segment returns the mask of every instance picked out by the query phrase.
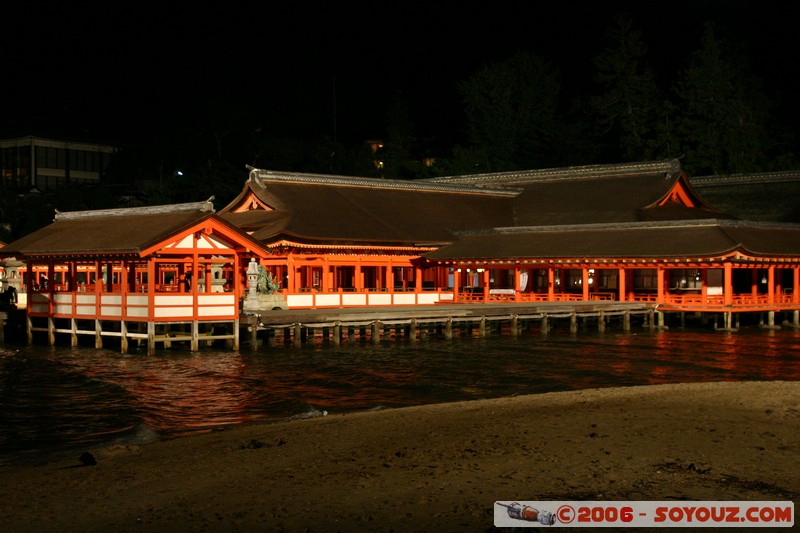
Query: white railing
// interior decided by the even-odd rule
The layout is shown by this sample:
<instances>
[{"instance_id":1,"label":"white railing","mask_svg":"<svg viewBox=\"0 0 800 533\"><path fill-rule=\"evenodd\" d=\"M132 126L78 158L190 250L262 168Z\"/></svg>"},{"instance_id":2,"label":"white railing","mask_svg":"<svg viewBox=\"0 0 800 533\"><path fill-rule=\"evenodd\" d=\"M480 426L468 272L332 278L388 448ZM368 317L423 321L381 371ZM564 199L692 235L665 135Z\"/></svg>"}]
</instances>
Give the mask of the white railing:
<instances>
[{"instance_id":1,"label":"white railing","mask_svg":"<svg viewBox=\"0 0 800 533\"><path fill-rule=\"evenodd\" d=\"M431 305L441 302L448 302L453 301L453 293L449 291L425 291L421 292L316 292L284 293L286 300L289 309L348 307L389 306L422 305Z\"/></svg>"},{"instance_id":2,"label":"white railing","mask_svg":"<svg viewBox=\"0 0 800 533\"><path fill-rule=\"evenodd\" d=\"M61 292L53 294L52 307L49 293L29 293L29 311L32 316L48 316L83 319L104 318L122 320L149 320L233 318L238 317L238 302L234 293L206 293L198 294L196 303L193 294L145 294L137 293L127 294L101 293L98 300L98 294L79 292ZM152 317L150 313L150 302L152 298Z\"/></svg>"}]
</instances>

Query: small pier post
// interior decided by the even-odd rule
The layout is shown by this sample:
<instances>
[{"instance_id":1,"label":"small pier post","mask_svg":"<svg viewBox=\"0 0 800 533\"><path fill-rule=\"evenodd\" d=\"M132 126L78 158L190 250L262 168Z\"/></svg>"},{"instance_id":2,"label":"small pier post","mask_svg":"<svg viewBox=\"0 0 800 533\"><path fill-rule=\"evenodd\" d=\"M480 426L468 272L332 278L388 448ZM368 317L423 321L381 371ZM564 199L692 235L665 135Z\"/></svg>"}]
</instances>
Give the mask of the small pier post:
<instances>
[{"instance_id":1,"label":"small pier post","mask_svg":"<svg viewBox=\"0 0 800 533\"><path fill-rule=\"evenodd\" d=\"M341 341L341 324L338 320L334 325L333 330L333 341L334 345L340 345Z\"/></svg>"},{"instance_id":2,"label":"small pier post","mask_svg":"<svg viewBox=\"0 0 800 533\"><path fill-rule=\"evenodd\" d=\"M55 346L55 330L54 321L52 317L48 317L47 334L48 332L48 341L50 346Z\"/></svg>"},{"instance_id":3,"label":"small pier post","mask_svg":"<svg viewBox=\"0 0 800 533\"><path fill-rule=\"evenodd\" d=\"M294 325L294 344L297 348L298 347L302 345L302 326L299 322Z\"/></svg>"},{"instance_id":4,"label":"small pier post","mask_svg":"<svg viewBox=\"0 0 800 533\"><path fill-rule=\"evenodd\" d=\"M656 313L658 321L658 329L663 330L670 329L666 326L665 321L665 313L658 311Z\"/></svg>"},{"instance_id":5,"label":"small pier post","mask_svg":"<svg viewBox=\"0 0 800 533\"><path fill-rule=\"evenodd\" d=\"M381 321L375 321L372 325L372 342L375 344L379 343L382 326Z\"/></svg>"},{"instance_id":6,"label":"small pier post","mask_svg":"<svg viewBox=\"0 0 800 533\"><path fill-rule=\"evenodd\" d=\"M445 321L444 334L445 338L449 340L452 339L453 335L452 318L447 318L446 323Z\"/></svg>"},{"instance_id":7,"label":"small pier post","mask_svg":"<svg viewBox=\"0 0 800 533\"><path fill-rule=\"evenodd\" d=\"M95 322L95 349L102 349L103 344L102 339L102 324L100 320L96 319Z\"/></svg>"},{"instance_id":8,"label":"small pier post","mask_svg":"<svg viewBox=\"0 0 800 533\"><path fill-rule=\"evenodd\" d=\"M128 353L128 335L126 322L124 320L120 322L120 338L121 344L120 348L122 353L124 354ZM77 335L75 335L75 342L77 342ZM75 322L73 319L73 323Z\"/></svg>"},{"instance_id":9,"label":"small pier post","mask_svg":"<svg viewBox=\"0 0 800 533\"><path fill-rule=\"evenodd\" d=\"M541 323L541 334L546 336L548 334L549 328L549 322L547 314L543 314L542 316Z\"/></svg>"},{"instance_id":10,"label":"small pier post","mask_svg":"<svg viewBox=\"0 0 800 533\"><path fill-rule=\"evenodd\" d=\"M576 313L571 313L570 318L570 333L576 333L578 328L577 320L577 316Z\"/></svg>"},{"instance_id":11,"label":"small pier post","mask_svg":"<svg viewBox=\"0 0 800 533\"><path fill-rule=\"evenodd\" d=\"M73 317L70 321L70 325L71 331L70 333L71 337L71 347L78 347L77 322ZM123 323L124 325L124 320Z\"/></svg>"},{"instance_id":12,"label":"small pier post","mask_svg":"<svg viewBox=\"0 0 800 533\"><path fill-rule=\"evenodd\" d=\"M600 311L598 317L598 331L602 333L603 331L604 333L606 328L605 317L605 313L602 311Z\"/></svg>"},{"instance_id":13,"label":"small pier post","mask_svg":"<svg viewBox=\"0 0 800 533\"><path fill-rule=\"evenodd\" d=\"M257 345L258 327L258 323L253 323L248 327L248 331L250 336L250 344L251 348L255 348Z\"/></svg>"},{"instance_id":14,"label":"small pier post","mask_svg":"<svg viewBox=\"0 0 800 533\"><path fill-rule=\"evenodd\" d=\"M147 349L148 355L155 355L156 351L155 332L155 322L147 322ZM99 323L98 326L98 338L100 337L99 330Z\"/></svg>"},{"instance_id":15,"label":"small pier post","mask_svg":"<svg viewBox=\"0 0 800 533\"><path fill-rule=\"evenodd\" d=\"M416 341L417 339L417 323L415 318L411 318L409 325L408 333L409 337L412 341Z\"/></svg>"},{"instance_id":16,"label":"small pier post","mask_svg":"<svg viewBox=\"0 0 800 533\"><path fill-rule=\"evenodd\" d=\"M199 350L199 323L196 319L191 322L191 336L190 347L191 351L195 352Z\"/></svg>"},{"instance_id":17,"label":"small pier post","mask_svg":"<svg viewBox=\"0 0 800 533\"><path fill-rule=\"evenodd\" d=\"M630 313L631 312L627 311L623 314L623 331L629 332L631 328L631 318Z\"/></svg>"},{"instance_id":18,"label":"small pier post","mask_svg":"<svg viewBox=\"0 0 800 533\"><path fill-rule=\"evenodd\" d=\"M512 315L511 320L510 330L511 336L518 336L519 332L519 320L517 315Z\"/></svg>"},{"instance_id":19,"label":"small pier post","mask_svg":"<svg viewBox=\"0 0 800 533\"><path fill-rule=\"evenodd\" d=\"M486 319L485 317L481 317L479 324L479 337L483 338L484 337L486 336Z\"/></svg>"}]
</instances>

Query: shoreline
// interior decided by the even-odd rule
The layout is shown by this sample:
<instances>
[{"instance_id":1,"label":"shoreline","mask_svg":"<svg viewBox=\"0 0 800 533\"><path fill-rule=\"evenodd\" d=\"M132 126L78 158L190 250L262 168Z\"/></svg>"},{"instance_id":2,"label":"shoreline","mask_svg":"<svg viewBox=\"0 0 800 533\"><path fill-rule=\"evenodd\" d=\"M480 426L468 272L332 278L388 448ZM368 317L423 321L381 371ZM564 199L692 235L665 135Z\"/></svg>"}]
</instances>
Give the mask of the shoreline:
<instances>
[{"instance_id":1,"label":"shoreline","mask_svg":"<svg viewBox=\"0 0 800 533\"><path fill-rule=\"evenodd\" d=\"M140 445L114 445L92 450L97 466L85 466L75 457L38 465L0 469L0 519L5 531L53 530L66 531L197 531L242 531L257 528L281 531L308 530L481 530L493 527L493 503L500 500L719 500L786 501L800 497L800 382L715 382L602 388L387 409L247 425Z\"/></svg>"}]
</instances>

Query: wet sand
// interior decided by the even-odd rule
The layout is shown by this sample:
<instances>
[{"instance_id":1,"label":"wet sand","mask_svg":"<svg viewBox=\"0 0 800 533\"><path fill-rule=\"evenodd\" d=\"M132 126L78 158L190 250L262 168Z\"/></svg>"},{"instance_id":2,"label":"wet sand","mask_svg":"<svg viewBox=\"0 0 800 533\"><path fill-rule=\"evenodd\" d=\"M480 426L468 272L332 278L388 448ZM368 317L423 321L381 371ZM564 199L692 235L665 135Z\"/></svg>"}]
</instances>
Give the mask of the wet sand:
<instances>
[{"instance_id":1,"label":"wet sand","mask_svg":"<svg viewBox=\"0 0 800 533\"><path fill-rule=\"evenodd\" d=\"M26 531L93 532L162 531L492 531L495 501L591 500L715 500L788 501L800 496L800 382L726 382L597 389L385 410L241 427L140 446L119 445L90 450L98 464L85 467L77 457L32 467L4 468L0 475L0 529L6 533Z\"/></svg>"}]
</instances>

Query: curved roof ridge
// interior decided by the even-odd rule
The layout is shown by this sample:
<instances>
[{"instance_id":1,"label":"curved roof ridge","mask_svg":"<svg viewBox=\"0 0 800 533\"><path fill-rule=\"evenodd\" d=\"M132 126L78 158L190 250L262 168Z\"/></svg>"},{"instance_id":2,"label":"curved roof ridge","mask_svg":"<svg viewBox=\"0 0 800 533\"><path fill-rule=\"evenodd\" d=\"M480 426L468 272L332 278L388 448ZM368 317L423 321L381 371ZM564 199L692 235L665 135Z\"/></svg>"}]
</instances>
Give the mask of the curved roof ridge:
<instances>
[{"instance_id":1,"label":"curved roof ridge","mask_svg":"<svg viewBox=\"0 0 800 533\"><path fill-rule=\"evenodd\" d=\"M95 218L102 218L118 216L139 216L193 211L214 213L214 209L213 205L214 195L206 201L178 204L124 208L60 212L56 209L55 220L69 220Z\"/></svg>"},{"instance_id":2,"label":"curved roof ridge","mask_svg":"<svg viewBox=\"0 0 800 533\"><path fill-rule=\"evenodd\" d=\"M248 167L250 171L249 180L257 184L263 188L266 181L275 181L301 183L310 183L326 185L340 185L357 187L384 188L478 194L493 194L505 196L517 196L522 190L506 187L479 187L460 184L456 185L444 183L437 183L426 180L403 180L318 174L306 173L273 171Z\"/></svg>"},{"instance_id":3,"label":"curved roof ridge","mask_svg":"<svg viewBox=\"0 0 800 533\"><path fill-rule=\"evenodd\" d=\"M789 170L787 171L780 171L756 173L746 173L723 175L716 175L700 176L689 178L689 180L695 187L704 187L723 186L736 184L759 183L788 182L800 181L800 170Z\"/></svg>"},{"instance_id":4,"label":"curved roof ridge","mask_svg":"<svg viewBox=\"0 0 800 533\"><path fill-rule=\"evenodd\" d=\"M753 221L710 218L706 219L669 220L663 221L649 221L598 223L528 226L514 226L460 230L454 230L453 233L460 235L474 234L505 233L552 232L579 230L618 229L636 229L674 227L687 227L708 226L731 227L790 229L800 229L800 224L773 222Z\"/></svg>"},{"instance_id":5,"label":"curved roof ridge","mask_svg":"<svg viewBox=\"0 0 800 533\"><path fill-rule=\"evenodd\" d=\"M665 177L670 177L680 172L682 168L678 159L656 161L615 164L601 164L531 170L478 174L431 178L423 181L438 183L505 183L562 180L583 179L590 177L599 178L646 174L665 174Z\"/></svg>"}]
</instances>

